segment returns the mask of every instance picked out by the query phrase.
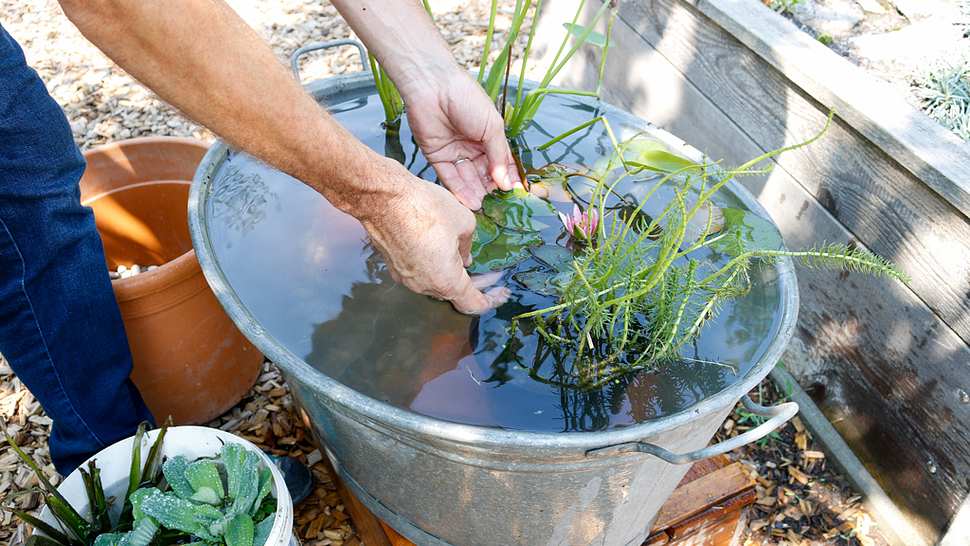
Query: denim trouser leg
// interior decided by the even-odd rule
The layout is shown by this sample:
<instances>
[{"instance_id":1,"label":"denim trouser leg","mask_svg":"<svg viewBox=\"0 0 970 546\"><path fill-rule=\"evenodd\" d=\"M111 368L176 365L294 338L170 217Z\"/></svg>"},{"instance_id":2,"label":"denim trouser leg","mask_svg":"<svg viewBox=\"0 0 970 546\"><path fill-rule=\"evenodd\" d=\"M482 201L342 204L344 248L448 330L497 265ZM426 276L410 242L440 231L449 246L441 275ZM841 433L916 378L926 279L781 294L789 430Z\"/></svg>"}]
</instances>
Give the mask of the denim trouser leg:
<instances>
[{"instance_id":1,"label":"denim trouser leg","mask_svg":"<svg viewBox=\"0 0 970 546\"><path fill-rule=\"evenodd\" d=\"M131 435L139 422L152 418L129 377L132 365L124 329L107 273L103 250L91 210L80 205L78 183L85 164L73 141L67 120L34 71L26 65L22 51L5 30L0 26L0 351L54 421L49 450L59 472L69 473L89 455L118 440Z\"/></svg>"}]
</instances>

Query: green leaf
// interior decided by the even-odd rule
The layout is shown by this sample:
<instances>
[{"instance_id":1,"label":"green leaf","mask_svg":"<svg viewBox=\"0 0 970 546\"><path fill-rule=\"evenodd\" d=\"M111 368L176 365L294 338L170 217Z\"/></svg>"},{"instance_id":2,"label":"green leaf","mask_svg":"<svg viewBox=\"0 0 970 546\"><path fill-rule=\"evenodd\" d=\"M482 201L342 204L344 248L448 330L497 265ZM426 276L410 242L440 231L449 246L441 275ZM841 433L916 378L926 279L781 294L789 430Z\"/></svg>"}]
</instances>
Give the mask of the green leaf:
<instances>
[{"instance_id":1,"label":"green leaf","mask_svg":"<svg viewBox=\"0 0 970 546\"><path fill-rule=\"evenodd\" d=\"M41 531L57 542L65 546L77 543L61 531L33 515L16 509L10 509L11 512L24 522L32 526L37 530Z\"/></svg>"},{"instance_id":2,"label":"green leaf","mask_svg":"<svg viewBox=\"0 0 970 546\"><path fill-rule=\"evenodd\" d=\"M242 513L238 513L229 521L224 535L226 546L253 546L254 542L254 525L252 520L249 515Z\"/></svg>"},{"instance_id":3,"label":"green leaf","mask_svg":"<svg viewBox=\"0 0 970 546\"><path fill-rule=\"evenodd\" d=\"M607 40L605 35L596 31L591 31L586 27L582 25L570 23L563 23L564 28L573 36L578 39L582 40L591 45L601 48L607 47Z\"/></svg>"},{"instance_id":4,"label":"green leaf","mask_svg":"<svg viewBox=\"0 0 970 546\"><path fill-rule=\"evenodd\" d=\"M476 214L476 227L473 234L472 251L490 243L498 237L500 232L498 225L490 218L483 214Z\"/></svg>"},{"instance_id":5,"label":"green leaf","mask_svg":"<svg viewBox=\"0 0 970 546\"><path fill-rule=\"evenodd\" d=\"M149 517L144 517L136 521L132 531L128 534L127 541L130 546L149 546L159 529L158 523L153 519Z\"/></svg>"},{"instance_id":6,"label":"green leaf","mask_svg":"<svg viewBox=\"0 0 970 546\"><path fill-rule=\"evenodd\" d=\"M60 543L48 537L37 535L32 535L25 541L25 546L60 546Z\"/></svg>"},{"instance_id":7,"label":"green leaf","mask_svg":"<svg viewBox=\"0 0 970 546\"><path fill-rule=\"evenodd\" d=\"M261 520L267 517L275 514L277 506L276 500L273 496L268 496L263 498L258 507L252 514L254 521Z\"/></svg>"},{"instance_id":8,"label":"green leaf","mask_svg":"<svg viewBox=\"0 0 970 546\"><path fill-rule=\"evenodd\" d=\"M59 521L67 527L79 540L87 540L87 536L90 531L90 526L67 501L42 471L34 460L25 453L14 440L5 431L6 442L20 459L31 469L37 478L46 494L45 498L48 505ZM50 499L54 499L57 506L57 512L52 504Z\"/></svg>"},{"instance_id":9,"label":"green leaf","mask_svg":"<svg viewBox=\"0 0 970 546\"><path fill-rule=\"evenodd\" d=\"M259 472L259 484L258 493L250 511L253 519L257 519L256 515L262 507L263 500L268 496L272 488L273 482L272 472L267 468L262 468Z\"/></svg>"},{"instance_id":10,"label":"green leaf","mask_svg":"<svg viewBox=\"0 0 970 546\"><path fill-rule=\"evenodd\" d=\"M240 445L229 443L224 446L222 452L222 459L226 470L229 494L232 501L231 513L249 513L252 508L260 490L259 473L259 456Z\"/></svg>"},{"instance_id":11,"label":"green leaf","mask_svg":"<svg viewBox=\"0 0 970 546\"><path fill-rule=\"evenodd\" d=\"M723 218L723 229L724 237L714 242L709 246L714 250L734 257L746 250L780 250L784 248L783 238L774 224L752 212L735 208L724 208L720 209Z\"/></svg>"},{"instance_id":12,"label":"green leaf","mask_svg":"<svg viewBox=\"0 0 970 546\"><path fill-rule=\"evenodd\" d=\"M162 493L158 488L142 488L135 491L130 499L132 507L132 514L134 521L138 521L147 517L142 508L146 499L156 495L161 495Z\"/></svg>"},{"instance_id":13,"label":"green leaf","mask_svg":"<svg viewBox=\"0 0 970 546\"><path fill-rule=\"evenodd\" d=\"M664 144L658 141L647 138L637 138L624 143L624 158L628 166L657 172L668 173L680 171L694 167L700 168L699 164L689 159L670 152Z\"/></svg>"},{"instance_id":14,"label":"green leaf","mask_svg":"<svg viewBox=\"0 0 970 546\"><path fill-rule=\"evenodd\" d=\"M201 459L189 464L185 469L184 476L195 492L190 499L214 505L220 505L225 494L222 481L217 466L212 460Z\"/></svg>"},{"instance_id":15,"label":"green leaf","mask_svg":"<svg viewBox=\"0 0 970 546\"><path fill-rule=\"evenodd\" d=\"M50 494L45 497L45 501L52 514L78 539L85 542L90 540L91 530L91 524L81 516L78 513L63 497L56 495Z\"/></svg>"},{"instance_id":16,"label":"green leaf","mask_svg":"<svg viewBox=\"0 0 970 546\"><path fill-rule=\"evenodd\" d=\"M240 487L240 481L242 474L241 469L246 460L246 449L240 445L235 443L226 443L221 450L221 459L225 468L227 477L227 494L230 499L234 499L238 496Z\"/></svg>"},{"instance_id":17,"label":"green leaf","mask_svg":"<svg viewBox=\"0 0 970 546\"><path fill-rule=\"evenodd\" d=\"M259 461L258 456L254 453L247 451L246 460L241 470L240 487L237 497L233 499L232 510L235 513L249 513L252 508L259 493L260 486L259 481Z\"/></svg>"},{"instance_id":18,"label":"green leaf","mask_svg":"<svg viewBox=\"0 0 970 546\"><path fill-rule=\"evenodd\" d=\"M123 546L128 544L127 537L127 533L102 533L96 537L93 543L93 546Z\"/></svg>"},{"instance_id":19,"label":"green leaf","mask_svg":"<svg viewBox=\"0 0 970 546\"><path fill-rule=\"evenodd\" d=\"M92 519L97 522L99 532L106 532L111 530L112 525L109 513L109 506L103 488L100 471L94 459L89 462L89 468L94 488L94 501L91 505L92 515Z\"/></svg>"},{"instance_id":20,"label":"green leaf","mask_svg":"<svg viewBox=\"0 0 970 546\"><path fill-rule=\"evenodd\" d=\"M275 513L264 518L256 525L253 540L253 546L264 546L272 530L275 520Z\"/></svg>"},{"instance_id":21,"label":"green leaf","mask_svg":"<svg viewBox=\"0 0 970 546\"><path fill-rule=\"evenodd\" d=\"M217 537L210 532L210 527L223 518L223 514L218 509L206 504L196 504L171 493L163 493L163 494L148 496L142 503L141 509L144 514L153 518L164 527L179 530L196 536L205 540L217 540Z\"/></svg>"},{"instance_id":22,"label":"green leaf","mask_svg":"<svg viewBox=\"0 0 970 546\"><path fill-rule=\"evenodd\" d=\"M102 509L98 504L92 475L82 467L78 467L78 471L81 475L92 516L92 531L97 533L110 531L110 523L108 528L103 528L101 523L102 519L101 515Z\"/></svg>"},{"instance_id":23,"label":"green leaf","mask_svg":"<svg viewBox=\"0 0 970 546\"><path fill-rule=\"evenodd\" d=\"M182 455L178 455L167 460L163 465L162 470L166 481L171 487L174 492L180 497L186 499L190 498L195 492L193 488L184 475L189 464L188 460Z\"/></svg>"},{"instance_id":24,"label":"green leaf","mask_svg":"<svg viewBox=\"0 0 970 546\"><path fill-rule=\"evenodd\" d=\"M148 422L142 422L138 427L132 443L131 459L129 471L129 478L128 487L124 497L122 508L117 527L121 529L131 529L132 518L130 497L141 483L142 467L141 458L142 440L148 426Z\"/></svg>"},{"instance_id":25,"label":"green leaf","mask_svg":"<svg viewBox=\"0 0 970 546\"><path fill-rule=\"evenodd\" d=\"M477 249L473 247L472 256L472 266L468 268L469 272L474 274L505 269L514 265L529 257L528 247L542 245L542 239L538 232L520 232L503 230L495 240Z\"/></svg>"},{"instance_id":26,"label":"green leaf","mask_svg":"<svg viewBox=\"0 0 970 546\"><path fill-rule=\"evenodd\" d=\"M506 192L492 192L483 199L482 212L501 227L518 231L539 231L549 226L556 217L558 213L552 204L520 188ZM544 222L537 219L549 219Z\"/></svg>"},{"instance_id":27,"label":"green leaf","mask_svg":"<svg viewBox=\"0 0 970 546\"><path fill-rule=\"evenodd\" d=\"M164 438L171 423L171 418L169 417L168 421L161 427L151 447L143 469L140 486L157 486L160 479L160 474L162 462L161 450L163 446Z\"/></svg>"}]
</instances>

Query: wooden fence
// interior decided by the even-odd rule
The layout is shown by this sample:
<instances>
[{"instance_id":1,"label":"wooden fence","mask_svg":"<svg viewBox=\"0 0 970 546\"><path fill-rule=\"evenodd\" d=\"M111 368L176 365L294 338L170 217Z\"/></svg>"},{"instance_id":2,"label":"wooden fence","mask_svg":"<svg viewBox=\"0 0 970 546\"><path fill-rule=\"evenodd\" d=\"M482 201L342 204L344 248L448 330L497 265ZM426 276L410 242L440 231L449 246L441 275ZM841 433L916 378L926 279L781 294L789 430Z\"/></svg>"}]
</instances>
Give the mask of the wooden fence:
<instances>
[{"instance_id":1,"label":"wooden fence","mask_svg":"<svg viewBox=\"0 0 970 546\"><path fill-rule=\"evenodd\" d=\"M801 307L798 329L784 362L895 501L930 542L940 536L970 490L970 170L970 147L904 102L888 85L878 82L754 0L629 0L621 2L603 87L603 98L664 128L716 159L733 166L767 151L806 140L823 126L828 111L835 108L837 120L821 142L781 156L770 175L746 179L745 183L769 211L791 248L805 248L825 242L851 241L894 261L913 278L909 284L798 268ZM561 23L574 13L576 0L547 2L537 35L539 53L554 51L563 33ZM562 73L557 84L592 90L598 70L598 52L589 47ZM542 54L530 66L544 67Z\"/></svg>"}]
</instances>

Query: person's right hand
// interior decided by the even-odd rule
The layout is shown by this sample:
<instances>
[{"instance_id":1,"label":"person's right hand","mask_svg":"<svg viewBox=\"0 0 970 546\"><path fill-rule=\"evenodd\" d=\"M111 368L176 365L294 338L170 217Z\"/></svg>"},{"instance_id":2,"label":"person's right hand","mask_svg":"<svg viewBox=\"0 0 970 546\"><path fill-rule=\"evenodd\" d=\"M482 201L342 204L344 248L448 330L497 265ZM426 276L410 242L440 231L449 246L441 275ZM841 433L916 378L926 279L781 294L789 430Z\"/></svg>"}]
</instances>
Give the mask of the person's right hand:
<instances>
[{"instance_id":1,"label":"person's right hand","mask_svg":"<svg viewBox=\"0 0 970 546\"><path fill-rule=\"evenodd\" d=\"M473 214L458 202L448 190L413 176L402 166L387 159L383 177L389 186L400 188L378 213L359 216L374 245L384 256L393 278L413 291L451 302L455 309L465 314L479 314L502 304L508 299L509 289L502 287L492 288L483 293L475 285L464 268L471 264L471 245L476 222Z\"/></svg>"}]
</instances>

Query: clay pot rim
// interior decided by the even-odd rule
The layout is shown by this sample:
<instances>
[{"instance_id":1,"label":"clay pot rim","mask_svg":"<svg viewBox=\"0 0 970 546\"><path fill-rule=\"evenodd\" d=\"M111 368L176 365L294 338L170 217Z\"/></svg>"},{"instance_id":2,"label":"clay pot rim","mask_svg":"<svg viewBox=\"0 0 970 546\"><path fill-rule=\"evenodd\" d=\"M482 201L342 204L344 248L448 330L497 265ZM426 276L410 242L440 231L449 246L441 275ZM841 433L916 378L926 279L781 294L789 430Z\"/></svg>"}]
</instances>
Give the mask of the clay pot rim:
<instances>
[{"instance_id":1,"label":"clay pot rim","mask_svg":"<svg viewBox=\"0 0 970 546\"><path fill-rule=\"evenodd\" d=\"M117 301L128 301L156 293L201 273L201 269L196 258L194 249L190 249L174 259L159 265L157 269L146 271L128 278L111 280ZM130 147L173 144L183 144L208 149L210 145L200 139L189 137L163 136L151 135L108 142L85 151L83 155L87 161L90 156L107 153Z\"/></svg>"},{"instance_id":2,"label":"clay pot rim","mask_svg":"<svg viewBox=\"0 0 970 546\"><path fill-rule=\"evenodd\" d=\"M159 292L169 287L182 282L194 276L201 274L201 268L196 258L194 248L172 260L160 265L156 269L149 271L144 271L136 275L121 279L113 279L111 283L118 301L127 301L139 298Z\"/></svg>"},{"instance_id":3,"label":"clay pot rim","mask_svg":"<svg viewBox=\"0 0 970 546\"><path fill-rule=\"evenodd\" d=\"M83 153L85 159L94 154L131 146L165 143L195 145L208 149L212 145L198 138L189 137L149 135L107 142L94 147L88 150Z\"/></svg>"}]
</instances>

